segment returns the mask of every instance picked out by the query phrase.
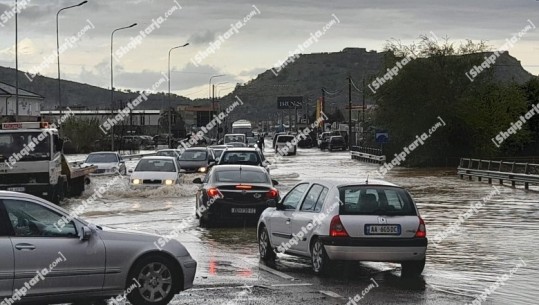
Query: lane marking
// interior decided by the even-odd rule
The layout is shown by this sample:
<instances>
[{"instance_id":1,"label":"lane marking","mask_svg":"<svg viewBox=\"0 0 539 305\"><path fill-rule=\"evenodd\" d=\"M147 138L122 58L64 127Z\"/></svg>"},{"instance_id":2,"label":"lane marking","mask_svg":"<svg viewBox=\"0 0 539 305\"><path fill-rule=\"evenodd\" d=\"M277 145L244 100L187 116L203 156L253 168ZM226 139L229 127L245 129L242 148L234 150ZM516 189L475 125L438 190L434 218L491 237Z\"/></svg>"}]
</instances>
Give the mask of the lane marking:
<instances>
[{"instance_id":1,"label":"lane marking","mask_svg":"<svg viewBox=\"0 0 539 305\"><path fill-rule=\"evenodd\" d=\"M335 298L343 298L344 300L344 297L338 294L331 291L318 291L321 293L328 296Z\"/></svg>"},{"instance_id":2,"label":"lane marking","mask_svg":"<svg viewBox=\"0 0 539 305\"><path fill-rule=\"evenodd\" d=\"M308 283L299 283L295 284L272 284L271 287L283 287L300 286L311 286L314 284Z\"/></svg>"},{"instance_id":3,"label":"lane marking","mask_svg":"<svg viewBox=\"0 0 539 305\"><path fill-rule=\"evenodd\" d=\"M262 264L259 264L258 267L263 270L270 273L280 277L287 280L294 281L295 279L295 278L282 272L275 270Z\"/></svg>"}]
</instances>

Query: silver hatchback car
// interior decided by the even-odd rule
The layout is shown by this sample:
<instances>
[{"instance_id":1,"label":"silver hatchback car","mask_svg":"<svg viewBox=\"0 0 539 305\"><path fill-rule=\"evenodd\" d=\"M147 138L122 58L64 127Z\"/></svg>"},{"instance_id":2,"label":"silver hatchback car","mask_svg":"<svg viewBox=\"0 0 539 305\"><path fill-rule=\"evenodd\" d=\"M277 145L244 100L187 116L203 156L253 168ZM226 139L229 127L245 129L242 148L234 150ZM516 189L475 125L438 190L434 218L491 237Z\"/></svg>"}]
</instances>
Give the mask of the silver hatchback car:
<instances>
[{"instance_id":1,"label":"silver hatchback car","mask_svg":"<svg viewBox=\"0 0 539 305\"><path fill-rule=\"evenodd\" d=\"M31 302L42 304L68 302L103 302L104 299L113 298L117 301L127 299L134 305L161 305L168 304L175 294L192 287L197 265L181 242L149 234L97 226L93 225L42 199L26 194L12 192L0 191L0 300Z\"/></svg>"},{"instance_id":2,"label":"silver hatchback car","mask_svg":"<svg viewBox=\"0 0 539 305\"><path fill-rule=\"evenodd\" d=\"M260 257L265 260L274 260L277 253L284 253L312 258L312 267L315 273L325 273L330 268L331 262L340 260L349 261L395 262L402 264L402 276L417 276L421 274L425 265L427 245L426 230L425 225L410 194L404 189L393 184L382 181L345 182L337 180L317 180L296 184L280 202L269 201L269 208L262 213L258 225L258 238Z\"/></svg>"}]
</instances>

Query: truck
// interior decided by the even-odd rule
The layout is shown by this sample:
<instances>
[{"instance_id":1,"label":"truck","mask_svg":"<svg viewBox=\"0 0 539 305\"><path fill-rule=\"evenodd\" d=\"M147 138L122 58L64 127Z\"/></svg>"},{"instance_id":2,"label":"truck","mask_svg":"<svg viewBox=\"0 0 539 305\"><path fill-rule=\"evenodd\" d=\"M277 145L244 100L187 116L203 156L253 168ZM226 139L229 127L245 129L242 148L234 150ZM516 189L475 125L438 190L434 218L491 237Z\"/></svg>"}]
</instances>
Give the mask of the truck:
<instances>
[{"instance_id":1,"label":"truck","mask_svg":"<svg viewBox=\"0 0 539 305\"><path fill-rule=\"evenodd\" d=\"M90 182L88 175L96 170L97 166L91 166L84 168L77 168L69 164L63 152L64 141L60 137L57 129L49 127L48 122L13 122L11 123L2 123L0 131L0 190L28 193L48 200L57 204L66 197L76 197L82 194L86 185Z\"/></svg>"},{"instance_id":2,"label":"truck","mask_svg":"<svg viewBox=\"0 0 539 305\"><path fill-rule=\"evenodd\" d=\"M245 134L246 137L252 137L253 135L251 122L247 120L238 120L232 123L232 134Z\"/></svg>"}]
</instances>

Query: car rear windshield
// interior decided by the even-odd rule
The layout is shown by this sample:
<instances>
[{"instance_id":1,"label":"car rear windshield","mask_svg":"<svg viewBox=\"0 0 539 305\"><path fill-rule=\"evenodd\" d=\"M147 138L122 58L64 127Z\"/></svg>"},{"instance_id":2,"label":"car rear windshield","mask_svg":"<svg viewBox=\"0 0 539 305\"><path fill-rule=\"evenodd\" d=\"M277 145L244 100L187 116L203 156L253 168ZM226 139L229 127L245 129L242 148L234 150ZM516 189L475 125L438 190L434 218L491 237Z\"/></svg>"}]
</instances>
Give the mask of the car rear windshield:
<instances>
[{"instance_id":1,"label":"car rear windshield","mask_svg":"<svg viewBox=\"0 0 539 305\"><path fill-rule=\"evenodd\" d=\"M220 160L219 164L236 164L255 165L259 165L260 163L259 156L258 158L258 153L253 151L249 152L233 152L229 151L224 153Z\"/></svg>"},{"instance_id":2,"label":"car rear windshield","mask_svg":"<svg viewBox=\"0 0 539 305\"><path fill-rule=\"evenodd\" d=\"M340 215L384 215L407 216L413 216L417 215L414 203L409 194L403 189L397 187L377 186L348 186L339 188L340 200Z\"/></svg>"},{"instance_id":3,"label":"car rear windshield","mask_svg":"<svg viewBox=\"0 0 539 305\"><path fill-rule=\"evenodd\" d=\"M280 136L277 138L277 142L282 143L290 142L295 138L292 136Z\"/></svg>"},{"instance_id":4,"label":"car rear windshield","mask_svg":"<svg viewBox=\"0 0 539 305\"><path fill-rule=\"evenodd\" d=\"M219 182L244 183L269 183L269 179L266 173L256 171L237 170L233 171L220 171L216 172L216 181Z\"/></svg>"},{"instance_id":5,"label":"car rear windshield","mask_svg":"<svg viewBox=\"0 0 539 305\"><path fill-rule=\"evenodd\" d=\"M118 162L118 157L114 154L107 153L105 154L90 154L87 158L86 163L113 163Z\"/></svg>"}]
</instances>

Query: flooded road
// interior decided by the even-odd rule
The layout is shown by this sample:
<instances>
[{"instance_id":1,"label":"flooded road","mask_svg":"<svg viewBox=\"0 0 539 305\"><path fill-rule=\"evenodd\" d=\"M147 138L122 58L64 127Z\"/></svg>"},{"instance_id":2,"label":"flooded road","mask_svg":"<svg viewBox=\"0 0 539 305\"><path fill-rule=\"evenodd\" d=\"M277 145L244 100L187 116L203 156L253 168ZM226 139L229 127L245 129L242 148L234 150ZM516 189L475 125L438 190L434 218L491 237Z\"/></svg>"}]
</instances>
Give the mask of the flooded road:
<instances>
[{"instance_id":1,"label":"flooded road","mask_svg":"<svg viewBox=\"0 0 539 305\"><path fill-rule=\"evenodd\" d=\"M406 280L400 278L400 266L396 264L378 263L346 264L338 267L327 277L317 277L311 272L309 260L281 254L274 266L267 266L259 262L255 227L201 229L195 219L188 222L188 228L178 236L199 263L194 288L177 296L171 304L311 304L346 304L349 298L360 294L372 283L377 283L360 302L364 304L467 304L484 294L486 301L482 304L532 304L539 298L539 257L536 253L539 248L539 189L528 191L474 181L460 180L455 169L423 169L419 170L398 168L388 173L384 179L407 188L414 198L427 225L429 244L426 267L422 279ZM93 223L167 235L180 223L194 214L194 196L197 186L188 182L198 176L189 175L181 186L167 189L133 191L129 189L127 176L110 187L100 200L90 205L82 216ZM272 164L272 177L280 182L278 188L283 196L295 183L304 179L323 178L376 179L376 166L351 160L349 153L335 153L321 152L317 149L300 149L297 156L285 158ZM81 199L71 199L64 204L67 209L74 209L98 187L105 185L112 177L93 177L90 187ZM137 161L129 161L126 166L133 168ZM266 156L272 161L272 153L267 149ZM470 209L473 203L479 208Z\"/></svg>"}]
</instances>

